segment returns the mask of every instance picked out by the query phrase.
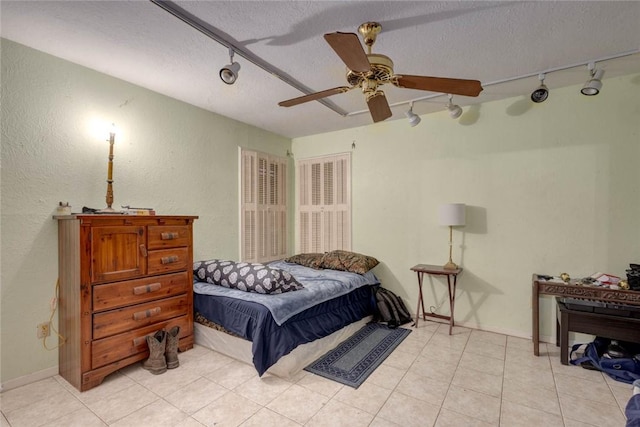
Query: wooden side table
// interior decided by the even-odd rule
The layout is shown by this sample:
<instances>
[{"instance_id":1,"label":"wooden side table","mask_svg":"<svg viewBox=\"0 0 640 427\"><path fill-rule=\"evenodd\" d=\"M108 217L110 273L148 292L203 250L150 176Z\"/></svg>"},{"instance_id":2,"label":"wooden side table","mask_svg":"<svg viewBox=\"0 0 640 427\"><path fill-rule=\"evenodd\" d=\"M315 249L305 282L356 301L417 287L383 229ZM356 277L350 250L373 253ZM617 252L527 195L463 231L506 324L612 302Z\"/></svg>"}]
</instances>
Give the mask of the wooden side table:
<instances>
[{"instance_id":1,"label":"wooden side table","mask_svg":"<svg viewBox=\"0 0 640 427\"><path fill-rule=\"evenodd\" d=\"M420 316L420 308L422 308L422 319L426 321L426 317L432 317L447 320L449 320L449 335L451 335L454 324L454 316L455 294L457 279L458 274L462 273L462 268L450 269L444 269L442 266L419 264L411 268L411 270L416 272L418 277L419 291L419 297L416 318L414 325L417 329ZM424 273L433 276L446 276L447 280L450 309L450 316L447 316L435 313L427 313L424 306L424 301L422 289Z\"/></svg>"}]
</instances>

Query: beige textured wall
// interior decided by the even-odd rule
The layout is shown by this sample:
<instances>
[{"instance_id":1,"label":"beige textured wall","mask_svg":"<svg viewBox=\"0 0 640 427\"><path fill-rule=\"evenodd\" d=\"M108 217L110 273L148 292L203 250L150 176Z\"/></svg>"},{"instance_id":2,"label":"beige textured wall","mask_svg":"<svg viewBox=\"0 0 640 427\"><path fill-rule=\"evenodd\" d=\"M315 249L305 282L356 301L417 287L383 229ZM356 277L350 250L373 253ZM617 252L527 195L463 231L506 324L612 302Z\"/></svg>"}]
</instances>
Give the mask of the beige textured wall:
<instances>
[{"instance_id":1,"label":"beige textured wall","mask_svg":"<svg viewBox=\"0 0 640 427\"><path fill-rule=\"evenodd\" d=\"M194 258L228 257L239 258L238 209L238 147L245 147L284 156L291 143L288 139L203 110L105 75L2 39L1 182L1 376L2 383L57 368L57 351L46 351L36 336L36 324L49 320L49 301L53 297L57 274L57 225L52 216L59 201L69 201L75 213L85 206L103 208L105 204L108 147L107 134L97 135L94 126L96 122L114 122L121 131L116 137L114 153L114 208L123 205L153 207L161 214L187 214L200 216L195 225ZM55 339L49 339L48 344L55 345Z\"/></svg>"},{"instance_id":2,"label":"beige textured wall","mask_svg":"<svg viewBox=\"0 0 640 427\"><path fill-rule=\"evenodd\" d=\"M467 226L454 231L454 261L465 267L459 281L455 314L460 324L527 337L531 334L531 273L559 274L564 271L577 278L601 271L623 276L629 262L640 262L640 96L640 75L605 80L602 92L596 97L581 96L578 86L552 91L546 103L532 104L527 95L467 108L458 122L443 112L423 116L420 124L412 129L405 120L385 122L354 129L294 139L293 150L296 159L352 150L353 232L353 250L377 257L382 263L376 270L384 285L408 299L412 312L417 308L417 277L409 268L419 263L444 265L448 258L448 229L437 224L437 206L442 203L467 203ZM424 283L427 306L441 306L440 311L448 312L443 284ZM543 335L550 340L556 324L549 296L542 303Z\"/></svg>"}]
</instances>

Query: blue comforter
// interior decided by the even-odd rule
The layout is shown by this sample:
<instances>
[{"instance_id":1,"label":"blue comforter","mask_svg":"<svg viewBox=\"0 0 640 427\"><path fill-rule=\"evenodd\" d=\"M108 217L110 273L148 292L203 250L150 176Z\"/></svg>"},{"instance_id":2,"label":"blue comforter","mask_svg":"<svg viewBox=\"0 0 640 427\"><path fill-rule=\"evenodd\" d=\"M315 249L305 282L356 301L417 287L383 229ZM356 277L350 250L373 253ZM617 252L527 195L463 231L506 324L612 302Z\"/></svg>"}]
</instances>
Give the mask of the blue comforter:
<instances>
[{"instance_id":1,"label":"blue comforter","mask_svg":"<svg viewBox=\"0 0 640 427\"><path fill-rule=\"evenodd\" d=\"M363 275L349 272L332 270L316 270L296 264L280 261L269 263L270 267L286 270L294 276L298 282L303 283L304 289L280 294L267 295L233 289L204 282L194 282L194 293L233 298L256 303L263 305L270 311L276 323L281 325L295 315L311 307L340 296L345 295L358 288L368 285L379 284L378 278L370 271Z\"/></svg>"}]
</instances>

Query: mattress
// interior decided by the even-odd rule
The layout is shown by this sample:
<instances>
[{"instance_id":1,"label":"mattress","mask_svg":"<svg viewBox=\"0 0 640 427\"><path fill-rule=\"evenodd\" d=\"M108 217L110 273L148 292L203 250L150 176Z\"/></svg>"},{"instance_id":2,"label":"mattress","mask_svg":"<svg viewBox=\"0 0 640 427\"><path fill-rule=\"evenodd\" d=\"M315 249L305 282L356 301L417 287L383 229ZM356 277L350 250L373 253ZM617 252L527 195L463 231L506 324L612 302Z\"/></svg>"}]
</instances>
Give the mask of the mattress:
<instances>
[{"instance_id":1,"label":"mattress","mask_svg":"<svg viewBox=\"0 0 640 427\"><path fill-rule=\"evenodd\" d=\"M372 316L368 316L358 321L354 322L327 336L308 343L299 345L288 354L282 357L265 372L284 378L292 377L314 361L354 334L372 320ZM249 365L253 365L252 343L242 338L196 323L194 330L194 338L196 344L219 352Z\"/></svg>"},{"instance_id":2,"label":"mattress","mask_svg":"<svg viewBox=\"0 0 640 427\"><path fill-rule=\"evenodd\" d=\"M376 309L373 288L378 285L365 285L346 294L323 302L307 309L291 317L281 325L277 324L268 308L256 302L228 297L194 293L194 310L212 322L220 325L231 333L251 342L252 363L261 376L281 358L299 346L326 337L347 326L373 315Z\"/></svg>"}]
</instances>

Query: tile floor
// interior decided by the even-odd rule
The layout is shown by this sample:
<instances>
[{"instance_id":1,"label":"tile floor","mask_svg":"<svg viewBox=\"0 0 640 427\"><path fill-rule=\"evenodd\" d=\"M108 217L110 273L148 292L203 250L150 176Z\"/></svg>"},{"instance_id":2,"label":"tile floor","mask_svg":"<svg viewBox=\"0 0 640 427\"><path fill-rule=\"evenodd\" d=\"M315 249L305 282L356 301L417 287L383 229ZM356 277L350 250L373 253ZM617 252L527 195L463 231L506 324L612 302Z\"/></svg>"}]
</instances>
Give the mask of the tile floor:
<instances>
[{"instance_id":1,"label":"tile floor","mask_svg":"<svg viewBox=\"0 0 640 427\"><path fill-rule=\"evenodd\" d=\"M422 322L388 359L356 390L303 371L293 378L285 379L267 375L260 379L253 368L199 346L180 355L180 367L155 377L136 364L107 377L101 386L80 394L59 375L0 394L1 426L202 426L283 426L370 426L374 427L449 426L545 426L625 426L624 407L632 393L630 385L614 381L598 372L561 364L556 346L541 344L541 357L533 357L531 340L456 327L453 336L448 336L448 325L431 322Z\"/></svg>"}]
</instances>

